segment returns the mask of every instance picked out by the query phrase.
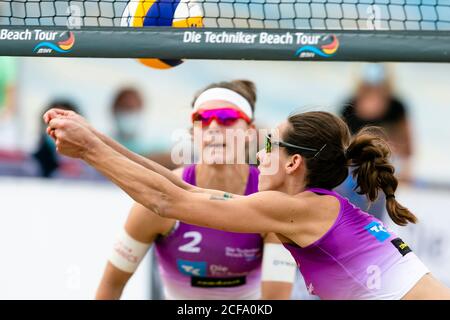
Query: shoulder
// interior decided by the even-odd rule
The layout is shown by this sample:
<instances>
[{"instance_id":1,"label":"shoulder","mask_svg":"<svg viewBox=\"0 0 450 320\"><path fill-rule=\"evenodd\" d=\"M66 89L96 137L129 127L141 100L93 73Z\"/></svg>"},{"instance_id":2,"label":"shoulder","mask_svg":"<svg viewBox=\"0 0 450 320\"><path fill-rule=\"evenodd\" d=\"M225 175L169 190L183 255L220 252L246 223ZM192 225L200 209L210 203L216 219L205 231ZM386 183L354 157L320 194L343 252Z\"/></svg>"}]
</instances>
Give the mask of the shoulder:
<instances>
[{"instance_id":1,"label":"shoulder","mask_svg":"<svg viewBox=\"0 0 450 320\"><path fill-rule=\"evenodd\" d=\"M291 222L291 226L288 231L284 236L286 236L295 243L303 247L311 244L322 238L331 228L339 223L342 210L340 198L331 194L323 194L319 195L312 192L303 192L297 196L303 205L302 214L298 214L294 216Z\"/></svg>"},{"instance_id":2,"label":"shoulder","mask_svg":"<svg viewBox=\"0 0 450 320\"><path fill-rule=\"evenodd\" d=\"M306 191L299 194L296 197L301 205L303 215L302 216L302 222L306 225L314 226L317 224L328 224L335 221L339 214L342 208L341 207L342 203L341 198L338 194L330 193L318 194L314 192L310 192Z\"/></svg>"},{"instance_id":3,"label":"shoulder","mask_svg":"<svg viewBox=\"0 0 450 320\"><path fill-rule=\"evenodd\" d=\"M290 216L301 216L301 214L309 210L310 203L310 199L302 194L296 195L291 195L278 191L262 191L243 197L238 198L234 201L247 202L252 207L260 212L265 213L280 221L288 221Z\"/></svg>"},{"instance_id":4,"label":"shoulder","mask_svg":"<svg viewBox=\"0 0 450 320\"><path fill-rule=\"evenodd\" d=\"M252 207L258 211L264 216L269 216L272 224L272 231L279 233L297 243L304 244L310 241L312 236L316 236L325 232L334 224L339 215L341 206L339 198L335 196L327 194L319 195L312 192L302 192L295 195L289 195L281 192L273 191L266 191L245 197L253 200ZM235 201L244 201L245 199L239 199Z\"/></svg>"}]
</instances>

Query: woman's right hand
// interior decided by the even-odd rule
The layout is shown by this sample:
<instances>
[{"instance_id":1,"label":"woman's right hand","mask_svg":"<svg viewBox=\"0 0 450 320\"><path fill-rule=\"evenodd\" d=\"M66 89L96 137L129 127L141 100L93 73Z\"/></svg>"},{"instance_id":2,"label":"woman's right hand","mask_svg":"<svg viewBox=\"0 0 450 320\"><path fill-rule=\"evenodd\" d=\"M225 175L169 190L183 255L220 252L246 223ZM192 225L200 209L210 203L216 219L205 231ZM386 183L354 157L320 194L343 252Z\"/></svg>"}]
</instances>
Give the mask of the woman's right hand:
<instances>
[{"instance_id":1,"label":"woman's right hand","mask_svg":"<svg viewBox=\"0 0 450 320\"><path fill-rule=\"evenodd\" d=\"M43 117L45 123L48 125L51 120L55 118L66 118L72 120L76 122L82 126L88 128L93 134L97 135L96 131L95 130L84 117L73 111L56 108L52 108L45 113ZM48 127L47 129L47 133L54 138L53 133Z\"/></svg>"}]
</instances>

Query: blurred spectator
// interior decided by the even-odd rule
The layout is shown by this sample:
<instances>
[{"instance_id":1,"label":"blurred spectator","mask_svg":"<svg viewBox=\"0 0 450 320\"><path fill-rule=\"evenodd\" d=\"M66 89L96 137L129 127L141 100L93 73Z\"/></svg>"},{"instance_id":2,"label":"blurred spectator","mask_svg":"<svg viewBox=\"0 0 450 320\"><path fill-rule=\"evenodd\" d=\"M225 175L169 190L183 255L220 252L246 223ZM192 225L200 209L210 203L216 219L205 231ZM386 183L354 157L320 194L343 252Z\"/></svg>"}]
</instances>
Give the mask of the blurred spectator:
<instances>
[{"instance_id":1,"label":"blurred spectator","mask_svg":"<svg viewBox=\"0 0 450 320\"><path fill-rule=\"evenodd\" d=\"M114 138L120 143L128 149L134 152L147 157L171 169L176 168L171 159L170 153L165 152L166 146L161 145L157 139L150 141L145 136L145 107L143 99L140 93L135 88L122 88L117 93L113 102L112 108L116 129Z\"/></svg>"},{"instance_id":2,"label":"blurred spectator","mask_svg":"<svg viewBox=\"0 0 450 320\"><path fill-rule=\"evenodd\" d=\"M39 171L34 160L32 156L20 150L0 150L0 176L28 177L33 176L37 176Z\"/></svg>"},{"instance_id":3,"label":"blurred spectator","mask_svg":"<svg viewBox=\"0 0 450 320\"><path fill-rule=\"evenodd\" d=\"M117 141L132 151L144 155L151 149L141 136L141 133L143 129L144 107L143 100L140 94L137 90L130 88L124 88L119 91L116 96L113 103L112 110L116 127L115 137Z\"/></svg>"},{"instance_id":4,"label":"blurred spectator","mask_svg":"<svg viewBox=\"0 0 450 320\"><path fill-rule=\"evenodd\" d=\"M16 93L17 59L10 57L0 57L0 176L35 176L37 171L34 161L30 156L18 148L18 139L16 109L15 97Z\"/></svg>"},{"instance_id":5,"label":"blurred spectator","mask_svg":"<svg viewBox=\"0 0 450 320\"><path fill-rule=\"evenodd\" d=\"M356 133L362 128L366 126L373 125L382 127L385 131L387 135L387 139L392 149L392 160L395 165L398 178L402 181L410 181L410 161L412 154L412 141L409 121L406 107L398 98L393 95L392 88L388 75L386 67L381 64L369 64L364 67L361 80L358 86L355 96L349 99L342 109L340 113L349 126L352 134ZM346 181L335 190L348 198L356 205L368 211L379 218L383 220L385 211L385 200L383 195L375 202L371 204L367 201L366 197L358 195L352 191L356 186L356 181L349 175Z\"/></svg>"},{"instance_id":6,"label":"blurred spectator","mask_svg":"<svg viewBox=\"0 0 450 320\"><path fill-rule=\"evenodd\" d=\"M14 111L15 107L15 97L16 77L17 71L15 58L9 57L0 57L0 118L6 118L11 115Z\"/></svg>"},{"instance_id":7,"label":"blurred spectator","mask_svg":"<svg viewBox=\"0 0 450 320\"><path fill-rule=\"evenodd\" d=\"M369 64L364 67L362 78L357 90L356 95L349 100L342 109L342 116L349 126L353 135L365 126L372 125L383 127L386 131L389 143L393 152L393 159L396 166L396 171L399 178L405 181L409 181L411 177L410 168L410 161L413 153L412 146L412 138L410 124L406 107L398 98L393 95L392 88L385 65L379 64Z\"/></svg>"},{"instance_id":8,"label":"blurred spectator","mask_svg":"<svg viewBox=\"0 0 450 320\"><path fill-rule=\"evenodd\" d=\"M46 178L84 179L85 180L102 180L104 179L97 171L80 160L59 155L56 151L56 147L53 140L46 132L46 127L40 116L39 120L41 124L39 141L37 149L33 156L37 162L39 170L39 176ZM47 108L43 111L42 116L48 110L52 108L57 108L74 111L79 113L78 109L75 105L68 101L60 100L62 101L55 101Z\"/></svg>"},{"instance_id":9,"label":"blurred spectator","mask_svg":"<svg viewBox=\"0 0 450 320\"><path fill-rule=\"evenodd\" d=\"M0 147L9 149L13 149L17 147L15 144L17 139L16 125L14 116L16 104L15 101L16 81L17 73L17 62L15 58L9 57L0 57Z\"/></svg>"}]
</instances>

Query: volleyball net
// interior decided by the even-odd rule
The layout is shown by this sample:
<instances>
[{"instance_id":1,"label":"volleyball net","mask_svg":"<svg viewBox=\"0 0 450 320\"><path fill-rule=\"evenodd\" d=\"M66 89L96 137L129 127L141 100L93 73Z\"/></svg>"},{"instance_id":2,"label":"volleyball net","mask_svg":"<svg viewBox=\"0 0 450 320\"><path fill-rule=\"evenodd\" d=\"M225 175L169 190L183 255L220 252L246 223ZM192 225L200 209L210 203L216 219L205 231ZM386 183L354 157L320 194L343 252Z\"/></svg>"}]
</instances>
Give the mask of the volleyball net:
<instances>
[{"instance_id":1,"label":"volleyball net","mask_svg":"<svg viewBox=\"0 0 450 320\"><path fill-rule=\"evenodd\" d=\"M105 0L66 1L56 0L0 0L0 55L25 56L107 57L112 58L211 59L288 60L373 61L399 61L450 62L450 0L194 0Z\"/></svg>"}]
</instances>

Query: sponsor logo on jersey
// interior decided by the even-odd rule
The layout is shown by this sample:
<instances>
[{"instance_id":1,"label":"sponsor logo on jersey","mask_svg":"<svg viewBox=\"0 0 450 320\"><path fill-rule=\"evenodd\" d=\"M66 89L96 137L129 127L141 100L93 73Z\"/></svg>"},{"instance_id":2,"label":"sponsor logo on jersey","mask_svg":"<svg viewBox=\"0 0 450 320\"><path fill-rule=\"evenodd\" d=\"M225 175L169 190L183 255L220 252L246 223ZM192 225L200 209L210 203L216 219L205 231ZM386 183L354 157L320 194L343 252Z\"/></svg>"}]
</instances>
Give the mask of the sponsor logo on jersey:
<instances>
[{"instance_id":1,"label":"sponsor logo on jersey","mask_svg":"<svg viewBox=\"0 0 450 320\"><path fill-rule=\"evenodd\" d=\"M234 258L243 258L247 261L252 261L256 259L261 258L261 248L244 248L228 247L229 246L225 247L225 254L227 257Z\"/></svg>"},{"instance_id":2,"label":"sponsor logo on jersey","mask_svg":"<svg viewBox=\"0 0 450 320\"><path fill-rule=\"evenodd\" d=\"M209 266L209 271L212 276L218 276L227 275L229 272L229 268L225 266L221 265L217 265L213 264Z\"/></svg>"},{"instance_id":3,"label":"sponsor logo on jersey","mask_svg":"<svg viewBox=\"0 0 450 320\"><path fill-rule=\"evenodd\" d=\"M207 277L197 277L193 276L192 278L191 276L191 285L194 287L205 287L209 288L214 287L234 287L244 285L246 284L246 278L245 276L235 277L217 278Z\"/></svg>"},{"instance_id":4,"label":"sponsor logo on jersey","mask_svg":"<svg viewBox=\"0 0 450 320\"><path fill-rule=\"evenodd\" d=\"M413 251L411 249L402 239L398 238L395 238L397 239L393 239L391 242L398 250L402 255L403 256Z\"/></svg>"},{"instance_id":5,"label":"sponsor logo on jersey","mask_svg":"<svg viewBox=\"0 0 450 320\"><path fill-rule=\"evenodd\" d=\"M177 266L179 271L183 274L189 276L205 277L207 274L207 263L205 262L190 261L186 260L178 259L177 262Z\"/></svg>"},{"instance_id":6,"label":"sponsor logo on jersey","mask_svg":"<svg viewBox=\"0 0 450 320\"><path fill-rule=\"evenodd\" d=\"M391 235L381 223L376 221L373 221L365 227L366 230L380 242L383 242L391 236Z\"/></svg>"},{"instance_id":7,"label":"sponsor logo on jersey","mask_svg":"<svg viewBox=\"0 0 450 320\"><path fill-rule=\"evenodd\" d=\"M210 266L209 264L209 275L213 276L214 277L236 277L245 276L247 275L254 270L255 270L259 269L257 268L259 267L253 268L250 270L247 268L243 270L238 268L239 272L231 271L230 271L229 267L222 265L211 264Z\"/></svg>"}]
</instances>

